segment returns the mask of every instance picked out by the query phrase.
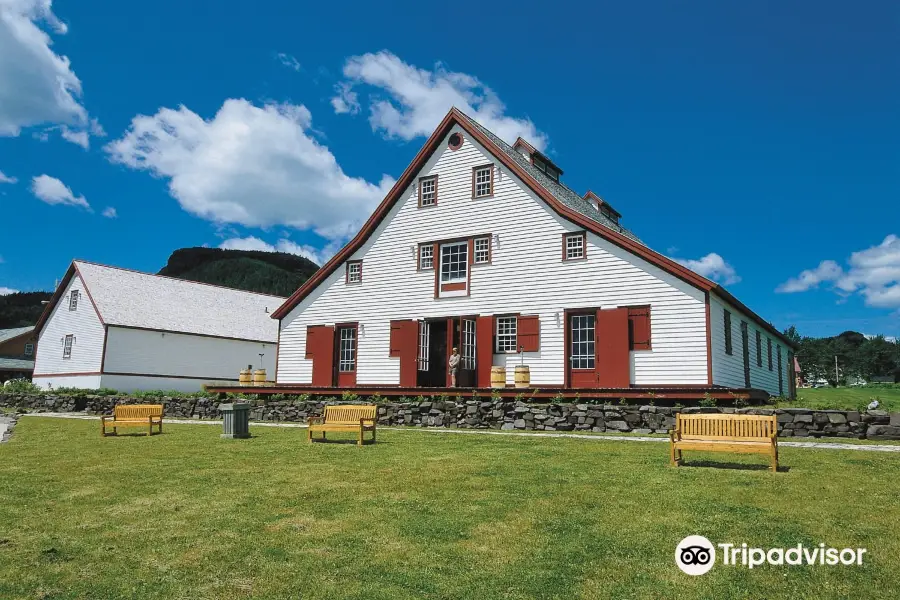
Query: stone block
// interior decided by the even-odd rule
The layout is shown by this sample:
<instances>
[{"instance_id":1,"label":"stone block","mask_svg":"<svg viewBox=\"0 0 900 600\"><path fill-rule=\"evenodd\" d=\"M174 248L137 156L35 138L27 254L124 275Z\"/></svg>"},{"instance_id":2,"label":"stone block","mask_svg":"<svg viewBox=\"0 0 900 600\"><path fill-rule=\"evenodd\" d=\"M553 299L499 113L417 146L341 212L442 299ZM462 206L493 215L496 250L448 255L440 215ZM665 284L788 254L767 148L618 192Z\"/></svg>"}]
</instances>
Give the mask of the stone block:
<instances>
[{"instance_id":1,"label":"stone block","mask_svg":"<svg viewBox=\"0 0 900 600\"><path fill-rule=\"evenodd\" d=\"M840 413L828 413L827 416L828 421L832 424L843 424L848 422L847 418L844 414Z\"/></svg>"}]
</instances>

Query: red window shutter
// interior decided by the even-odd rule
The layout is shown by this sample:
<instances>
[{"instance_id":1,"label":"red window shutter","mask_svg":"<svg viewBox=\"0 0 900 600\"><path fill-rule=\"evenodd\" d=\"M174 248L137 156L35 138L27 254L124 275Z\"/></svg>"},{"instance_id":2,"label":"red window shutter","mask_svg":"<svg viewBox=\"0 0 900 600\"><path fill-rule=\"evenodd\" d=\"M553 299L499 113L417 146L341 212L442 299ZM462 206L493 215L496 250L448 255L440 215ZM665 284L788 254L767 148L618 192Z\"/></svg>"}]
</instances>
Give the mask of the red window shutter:
<instances>
[{"instance_id":1,"label":"red window shutter","mask_svg":"<svg viewBox=\"0 0 900 600\"><path fill-rule=\"evenodd\" d=\"M522 347L523 352L535 352L539 351L540 325L539 316L519 316L517 320L517 327L518 345Z\"/></svg>"},{"instance_id":2,"label":"red window shutter","mask_svg":"<svg viewBox=\"0 0 900 600\"><path fill-rule=\"evenodd\" d=\"M329 326L308 326L307 331L306 359L313 359L312 385L317 386L329 387L333 386L334 376L334 328Z\"/></svg>"},{"instance_id":3,"label":"red window shutter","mask_svg":"<svg viewBox=\"0 0 900 600\"><path fill-rule=\"evenodd\" d=\"M400 358L400 373L399 384L403 387L415 387L417 376L418 336L418 322L414 320L398 320L390 322L390 340L389 347L390 356Z\"/></svg>"},{"instance_id":4,"label":"red window shutter","mask_svg":"<svg viewBox=\"0 0 900 600\"><path fill-rule=\"evenodd\" d=\"M596 340L595 348L597 368L597 380L599 387L608 388L628 388L630 384L630 359L628 347L628 309L622 308L596 311Z\"/></svg>"},{"instance_id":5,"label":"red window shutter","mask_svg":"<svg viewBox=\"0 0 900 600\"><path fill-rule=\"evenodd\" d=\"M629 344L630 350L647 350L651 349L651 326L650 307L633 307L628 309L629 339Z\"/></svg>"}]
</instances>

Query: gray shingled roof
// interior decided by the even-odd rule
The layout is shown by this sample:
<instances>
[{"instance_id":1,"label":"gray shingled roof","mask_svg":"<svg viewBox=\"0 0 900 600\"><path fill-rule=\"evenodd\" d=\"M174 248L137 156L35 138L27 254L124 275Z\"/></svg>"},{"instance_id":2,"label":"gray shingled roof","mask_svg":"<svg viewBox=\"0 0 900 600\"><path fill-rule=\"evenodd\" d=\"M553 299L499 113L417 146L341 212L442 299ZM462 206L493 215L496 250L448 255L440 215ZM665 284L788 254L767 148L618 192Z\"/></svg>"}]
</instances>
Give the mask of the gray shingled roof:
<instances>
[{"instance_id":1,"label":"gray shingled roof","mask_svg":"<svg viewBox=\"0 0 900 600\"><path fill-rule=\"evenodd\" d=\"M34 361L30 360L6 358L0 358L0 370L15 371L34 371Z\"/></svg>"},{"instance_id":2,"label":"gray shingled roof","mask_svg":"<svg viewBox=\"0 0 900 600\"><path fill-rule=\"evenodd\" d=\"M464 115L474 126L496 144L498 148L514 160L545 189L561 203L590 219L637 242L642 243L633 233L604 216L579 194L562 183L554 181L534 166L507 143L481 125L468 115Z\"/></svg>"},{"instance_id":3,"label":"gray shingled roof","mask_svg":"<svg viewBox=\"0 0 900 600\"><path fill-rule=\"evenodd\" d=\"M0 329L0 343L2 343L27 333L34 330L34 326L23 327L10 329Z\"/></svg>"}]
</instances>

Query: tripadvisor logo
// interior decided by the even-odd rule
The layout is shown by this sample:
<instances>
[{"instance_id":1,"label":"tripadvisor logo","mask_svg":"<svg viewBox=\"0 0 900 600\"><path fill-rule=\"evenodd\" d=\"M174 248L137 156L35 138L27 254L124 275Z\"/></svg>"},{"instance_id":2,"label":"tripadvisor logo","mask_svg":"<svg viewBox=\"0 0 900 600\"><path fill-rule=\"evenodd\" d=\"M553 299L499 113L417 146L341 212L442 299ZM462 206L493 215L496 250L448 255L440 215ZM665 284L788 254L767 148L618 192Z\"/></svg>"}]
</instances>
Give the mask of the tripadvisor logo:
<instances>
[{"instance_id":1,"label":"tripadvisor logo","mask_svg":"<svg viewBox=\"0 0 900 600\"><path fill-rule=\"evenodd\" d=\"M848 548L840 549L828 547L823 543L809 547L801 544L788 548L773 548L767 549L750 547L745 543L741 544L725 543L714 544L703 536L693 535L685 538L677 545L675 553L675 562L682 571L690 575L701 575L707 573L716 561L718 547L721 557L721 564L725 566L754 568L765 564L777 566L822 565L822 566L851 565L863 565L863 555L868 551L864 548Z\"/></svg>"}]
</instances>

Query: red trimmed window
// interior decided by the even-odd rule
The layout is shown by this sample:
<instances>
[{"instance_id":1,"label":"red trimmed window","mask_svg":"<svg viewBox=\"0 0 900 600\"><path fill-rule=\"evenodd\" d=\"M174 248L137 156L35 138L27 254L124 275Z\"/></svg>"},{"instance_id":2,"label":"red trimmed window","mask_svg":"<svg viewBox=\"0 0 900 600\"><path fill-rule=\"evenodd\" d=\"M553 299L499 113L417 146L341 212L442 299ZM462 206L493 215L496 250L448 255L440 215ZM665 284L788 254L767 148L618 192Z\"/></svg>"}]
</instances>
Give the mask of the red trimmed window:
<instances>
[{"instance_id":1,"label":"red trimmed window","mask_svg":"<svg viewBox=\"0 0 900 600\"><path fill-rule=\"evenodd\" d=\"M77 309L79 298L79 290L72 289L70 293L69 306L69 311L76 311Z\"/></svg>"},{"instance_id":2,"label":"red trimmed window","mask_svg":"<svg viewBox=\"0 0 900 600\"><path fill-rule=\"evenodd\" d=\"M643 307L628 307L629 344L630 350L651 350L651 317L649 305Z\"/></svg>"},{"instance_id":3,"label":"red trimmed window","mask_svg":"<svg viewBox=\"0 0 900 600\"><path fill-rule=\"evenodd\" d=\"M74 335L70 334L65 336L64 341L63 354L63 358L67 359L71 358L72 348L74 340Z\"/></svg>"},{"instance_id":4,"label":"red trimmed window","mask_svg":"<svg viewBox=\"0 0 900 600\"><path fill-rule=\"evenodd\" d=\"M357 284L362 282L362 260L357 260L355 261L348 261L346 265L346 283L351 284Z\"/></svg>"},{"instance_id":5,"label":"red trimmed window","mask_svg":"<svg viewBox=\"0 0 900 600\"><path fill-rule=\"evenodd\" d=\"M494 169L492 164L473 168L473 198L481 198L493 196L493 173Z\"/></svg>"},{"instance_id":6,"label":"red trimmed window","mask_svg":"<svg viewBox=\"0 0 900 600\"><path fill-rule=\"evenodd\" d=\"M418 270L430 270L434 269L434 253L435 245L431 243L421 244L418 251Z\"/></svg>"},{"instance_id":7,"label":"red trimmed window","mask_svg":"<svg viewBox=\"0 0 900 600\"><path fill-rule=\"evenodd\" d=\"M454 151L459 149L462 145L464 139L462 134L458 132L455 132L450 135L448 142L449 149Z\"/></svg>"},{"instance_id":8,"label":"red trimmed window","mask_svg":"<svg viewBox=\"0 0 900 600\"><path fill-rule=\"evenodd\" d=\"M563 235L563 260L578 260L586 258L586 236L585 232L578 232L574 233L568 233Z\"/></svg>"},{"instance_id":9,"label":"red trimmed window","mask_svg":"<svg viewBox=\"0 0 900 600\"><path fill-rule=\"evenodd\" d=\"M491 262L491 238L489 237L474 238L473 260L474 264L486 264Z\"/></svg>"},{"instance_id":10,"label":"red trimmed window","mask_svg":"<svg viewBox=\"0 0 900 600\"><path fill-rule=\"evenodd\" d=\"M437 204L438 177L435 174L435 176L419 178L418 201L419 207L433 206Z\"/></svg>"}]
</instances>

